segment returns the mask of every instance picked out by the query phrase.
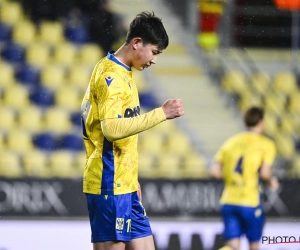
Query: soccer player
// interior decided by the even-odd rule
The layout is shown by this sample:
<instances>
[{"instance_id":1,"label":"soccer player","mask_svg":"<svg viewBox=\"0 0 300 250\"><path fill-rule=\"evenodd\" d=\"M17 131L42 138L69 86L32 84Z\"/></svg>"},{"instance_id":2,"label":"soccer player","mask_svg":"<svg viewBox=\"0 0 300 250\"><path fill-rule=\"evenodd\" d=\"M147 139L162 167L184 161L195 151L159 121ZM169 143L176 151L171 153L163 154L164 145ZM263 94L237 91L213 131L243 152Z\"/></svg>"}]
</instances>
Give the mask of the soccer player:
<instances>
[{"instance_id":1,"label":"soccer player","mask_svg":"<svg viewBox=\"0 0 300 250\"><path fill-rule=\"evenodd\" d=\"M83 128L83 136L87 157L87 163L84 171L83 190L86 196L92 234L93 250L154 250L154 243L148 218L139 197L138 168L137 134L150 128L166 120L182 116L184 112L182 101L178 99L174 100L167 100L162 106L144 114L140 114L140 106L137 88L133 78L132 67L138 70L142 70L156 63L157 58L168 45L168 36L160 18L149 12L142 12L136 16L131 23L125 42L116 52L110 51L105 58L101 59L95 67L81 107Z\"/></svg>"},{"instance_id":2,"label":"soccer player","mask_svg":"<svg viewBox=\"0 0 300 250\"><path fill-rule=\"evenodd\" d=\"M244 122L248 130L238 134L228 139L222 146L216 154L214 163L212 164L210 172L213 177L224 180L224 189L220 198L222 216L224 225L224 237L226 241L226 246L221 250L238 250L240 247L240 237L245 234L249 242L250 250L258 250L259 242L261 238L264 221L264 213L261 198L261 192L259 183L260 179L266 182L273 190L277 189L279 184L277 178L272 176L271 169L276 153L275 145L273 141L262 134L264 125L263 121L264 111L261 107L251 107L245 113L244 118Z\"/></svg>"}]
</instances>

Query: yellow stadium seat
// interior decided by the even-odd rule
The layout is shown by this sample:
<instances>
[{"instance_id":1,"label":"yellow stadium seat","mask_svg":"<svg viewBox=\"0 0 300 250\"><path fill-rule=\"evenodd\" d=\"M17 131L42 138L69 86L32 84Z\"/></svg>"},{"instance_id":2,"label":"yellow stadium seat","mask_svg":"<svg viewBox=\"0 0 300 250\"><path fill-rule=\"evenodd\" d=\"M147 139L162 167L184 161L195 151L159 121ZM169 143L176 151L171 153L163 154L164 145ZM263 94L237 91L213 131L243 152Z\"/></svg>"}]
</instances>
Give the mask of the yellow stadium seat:
<instances>
[{"instance_id":1,"label":"yellow stadium seat","mask_svg":"<svg viewBox=\"0 0 300 250\"><path fill-rule=\"evenodd\" d=\"M12 152L8 151L1 151L0 154L0 176L3 177L12 178L16 178L23 177L23 170L21 164L20 159L18 155Z\"/></svg>"},{"instance_id":2,"label":"yellow stadium seat","mask_svg":"<svg viewBox=\"0 0 300 250\"><path fill-rule=\"evenodd\" d=\"M71 131L72 127L72 125L70 121L69 112L61 108L57 107L52 107L54 108L49 108L45 111L44 115L45 125L45 130L50 131L54 133L61 134L66 133Z\"/></svg>"},{"instance_id":3,"label":"yellow stadium seat","mask_svg":"<svg viewBox=\"0 0 300 250\"><path fill-rule=\"evenodd\" d=\"M43 116L42 110L37 107L32 105L26 108L19 109L19 116L18 123L19 127L32 133L40 132L43 128L44 127Z\"/></svg>"},{"instance_id":4,"label":"yellow stadium seat","mask_svg":"<svg viewBox=\"0 0 300 250\"><path fill-rule=\"evenodd\" d=\"M295 146L293 141L291 137L283 134L278 134L280 133L276 134L274 138L278 153L278 155L279 155L287 159L291 159L294 155L295 153Z\"/></svg>"},{"instance_id":5,"label":"yellow stadium seat","mask_svg":"<svg viewBox=\"0 0 300 250\"><path fill-rule=\"evenodd\" d=\"M176 179L180 179L182 176L182 170L183 172L182 165L182 159L178 154L172 153L163 153L165 154L160 154L157 161L157 177L161 178Z\"/></svg>"},{"instance_id":6,"label":"yellow stadium seat","mask_svg":"<svg viewBox=\"0 0 300 250\"><path fill-rule=\"evenodd\" d=\"M44 67L41 72L41 79L42 85L50 89L55 90L65 84L65 77L66 73L64 68L63 68L58 65L48 65Z\"/></svg>"},{"instance_id":7,"label":"yellow stadium seat","mask_svg":"<svg viewBox=\"0 0 300 250\"><path fill-rule=\"evenodd\" d=\"M265 94L269 89L270 88L271 78L269 74L265 72L255 72L257 73L253 73L250 77L250 81L251 85L257 92L261 94Z\"/></svg>"},{"instance_id":8,"label":"yellow stadium seat","mask_svg":"<svg viewBox=\"0 0 300 250\"><path fill-rule=\"evenodd\" d=\"M66 151L53 151L49 157L49 167L50 175L54 177L67 178L72 178L76 177L76 175L74 169L74 158L72 154L70 152Z\"/></svg>"},{"instance_id":9,"label":"yellow stadium seat","mask_svg":"<svg viewBox=\"0 0 300 250\"><path fill-rule=\"evenodd\" d=\"M291 72L278 72L274 75L273 86L274 90L280 93L282 93L286 95L290 95L296 91L297 89L297 80L295 75Z\"/></svg>"},{"instance_id":10,"label":"yellow stadium seat","mask_svg":"<svg viewBox=\"0 0 300 250\"><path fill-rule=\"evenodd\" d=\"M293 161L292 172L292 176L289 177L293 178L300 178L300 155L298 154L294 157Z\"/></svg>"},{"instance_id":11,"label":"yellow stadium seat","mask_svg":"<svg viewBox=\"0 0 300 250\"><path fill-rule=\"evenodd\" d=\"M299 124L297 124L296 120L294 115L290 113L283 113L280 119L280 127L279 125L280 132L288 136L291 136L296 135Z\"/></svg>"},{"instance_id":12,"label":"yellow stadium seat","mask_svg":"<svg viewBox=\"0 0 300 250\"><path fill-rule=\"evenodd\" d=\"M7 135L7 147L8 149L18 153L26 153L32 150L33 148L33 146L31 134L30 134L26 131L19 129L10 129Z\"/></svg>"},{"instance_id":13,"label":"yellow stadium seat","mask_svg":"<svg viewBox=\"0 0 300 250\"><path fill-rule=\"evenodd\" d=\"M40 41L50 45L55 45L60 43L64 41L64 32L63 25L59 22L44 21L40 24L39 31L39 37Z\"/></svg>"},{"instance_id":14,"label":"yellow stadium seat","mask_svg":"<svg viewBox=\"0 0 300 250\"><path fill-rule=\"evenodd\" d=\"M286 98L284 95L277 93L272 92L265 95L264 106L266 112L275 114L279 116L284 112L286 105Z\"/></svg>"},{"instance_id":15,"label":"yellow stadium seat","mask_svg":"<svg viewBox=\"0 0 300 250\"><path fill-rule=\"evenodd\" d=\"M4 150L6 147L5 142L4 133L0 133L0 151Z\"/></svg>"},{"instance_id":16,"label":"yellow stadium seat","mask_svg":"<svg viewBox=\"0 0 300 250\"><path fill-rule=\"evenodd\" d=\"M154 132L150 130L148 131L143 132L145 133L141 133L139 138L141 141L141 146L140 150L145 152L152 153L159 153L163 151L164 147L165 135L161 133L154 133Z\"/></svg>"},{"instance_id":17,"label":"yellow stadium seat","mask_svg":"<svg viewBox=\"0 0 300 250\"><path fill-rule=\"evenodd\" d=\"M291 113L298 114L300 113L300 92L299 90L290 95L288 106L288 109Z\"/></svg>"},{"instance_id":18,"label":"yellow stadium seat","mask_svg":"<svg viewBox=\"0 0 300 250\"><path fill-rule=\"evenodd\" d=\"M31 44L35 42L36 36L36 26L31 22L27 20L27 21L18 22L14 27L13 30L12 36L14 41L22 45L26 46Z\"/></svg>"},{"instance_id":19,"label":"yellow stadium seat","mask_svg":"<svg viewBox=\"0 0 300 250\"><path fill-rule=\"evenodd\" d=\"M273 136L278 133L278 120L276 116L274 114L266 113L264 117L264 133L268 135L269 136Z\"/></svg>"},{"instance_id":20,"label":"yellow stadium seat","mask_svg":"<svg viewBox=\"0 0 300 250\"><path fill-rule=\"evenodd\" d=\"M35 43L28 46L26 52L26 61L30 64L37 67L41 68L48 64L50 60L50 47L44 44L40 43Z\"/></svg>"},{"instance_id":21,"label":"yellow stadium seat","mask_svg":"<svg viewBox=\"0 0 300 250\"><path fill-rule=\"evenodd\" d=\"M187 152L190 152L191 148L191 144L190 140L187 135L186 135L178 130L176 133L170 133L168 136L168 137L166 145L166 150L170 152L172 152L183 155L184 154Z\"/></svg>"},{"instance_id":22,"label":"yellow stadium seat","mask_svg":"<svg viewBox=\"0 0 300 250\"><path fill-rule=\"evenodd\" d=\"M244 92L240 97L239 102L238 100L238 105L241 111L244 112L251 106L255 105L256 106L261 106L263 102L261 96L256 94L252 92Z\"/></svg>"},{"instance_id":23,"label":"yellow stadium seat","mask_svg":"<svg viewBox=\"0 0 300 250\"><path fill-rule=\"evenodd\" d=\"M99 60L103 57L105 56L103 51L98 45L94 44L86 44L80 49L79 54L80 62L89 66L94 67Z\"/></svg>"},{"instance_id":24,"label":"yellow stadium seat","mask_svg":"<svg viewBox=\"0 0 300 250\"><path fill-rule=\"evenodd\" d=\"M85 67L81 65L75 65L70 68L68 76L67 81L72 87L75 87L79 89L80 91L85 92L88 86L91 77L91 73L93 73Z\"/></svg>"},{"instance_id":25,"label":"yellow stadium seat","mask_svg":"<svg viewBox=\"0 0 300 250\"><path fill-rule=\"evenodd\" d=\"M4 90L9 87L12 86L15 82L14 74L14 70L12 66L6 63L2 62L0 64L0 89Z\"/></svg>"},{"instance_id":26,"label":"yellow stadium seat","mask_svg":"<svg viewBox=\"0 0 300 250\"><path fill-rule=\"evenodd\" d=\"M151 178L157 176L157 172L155 168L154 167L155 160L155 156L152 154L144 151L144 152L139 153L139 176L146 178Z\"/></svg>"},{"instance_id":27,"label":"yellow stadium seat","mask_svg":"<svg viewBox=\"0 0 300 250\"><path fill-rule=\"evenodd\" d=\"M0 123L0 131L5 133L11 129L15 128L16 126L16 113L14 109L7 107L6 108L3 104L1 107L0 105L0 118L1 116Z\"/></svg>"},{"instance_id":28,"label":"yellow stadium seat","mask_svg":"<svg viewBox=\"0 0 300 250\"><path fill-rule=\"evenodd\" d=\"M249 90L247 86L245 77L243 73L239 71L235 70L231 70L233 71L227 71L223 77L222 80L221 84L225 91L230 92L228 93L240 94Z\"/></svg>"},{"instance_id":29,"label":"yellow stadium seat","mask_svg":"<svg viewBox=\"0 0 300 250\"><path fill-rule=\"evenodd\" d=\"M195 153L190 153L192 154L189 154L184 157L184 161L183 176L184 178L199 179L207 178L208 176L208 170L207 163L204 157L201 156Z\"/></svg>"},{"instance_id":30,"label":"yellow stadium seat","mask_svg":"<svg viewBox=\"0 0 300 250\"><path fill-rule=\"evenodd\" d=\"M18 2L13 2L7 1L1 6L0 11L0 20L11 25L13 25L23 19L23 12L21 4Z\"/></svg>"},{"instance_id":31,"label":"yellow stadium seat","mask_svg":"<svg viewBox=\"0 0 300 250\"><path fill-rule=\"evenodd\" d=\"M77 173L77 177L82 177L83 175L86 164L86 153L84 152L79 152L81 153L77 153L74 159L75 161L75 166L76 170L75 172Z\"/></svg>"},{"instance_id":32,"label":"yellow stadium seat","mask_svg":"<svg viewBox=\"0 0 300 250\"><path fill-rule=\"evenodd\" d=\"M45 178L49 177L49 170L47 164L48 162L47 155L43 152L37 150L33 150L23 155L24 172L26 172L24 174L29 177L41 177Z\"/></svg>"},{"instance_id":33,"label":"yellow stadium seat","mask_svg":"<svg viewBox=\"0 0 300 250\"><path fill-rule=\"evenodd\" d=\"M69 86L64 86L59 88L58 88L56 92L55 93L55 102L59 107L64 108L70 111L76 111L80 110L82 100L82 96L80 95L79 94L78 90L73 88Z\"/></svg>"},{"instance_id":34,"label":"yellow stadium seat","mask_svg":"<svg viewBox=\"0 0 300 250\"><path fill-rule=\"evenodd\" d=\"M69 66L75 63L76 62L76 58L77 48L71 43L65 42L63 43L59 43L59 44L55 46L54 50L53 61L56 65L57 64L65 66Z\"/></svg>"},{"instance_id":35,"label":"yellow stadium seat","mask_svg":"<svg viewBox=\"0 0 300 250\"><path fill-rule=\"evenodd\" d=\"M14 85L13 87L7 88L4 94L4 102L7 106L15 108L23 108L29 105L30 102L29 98L29 94L27 89L21 85Z\"/></svg>"}]
</instances>

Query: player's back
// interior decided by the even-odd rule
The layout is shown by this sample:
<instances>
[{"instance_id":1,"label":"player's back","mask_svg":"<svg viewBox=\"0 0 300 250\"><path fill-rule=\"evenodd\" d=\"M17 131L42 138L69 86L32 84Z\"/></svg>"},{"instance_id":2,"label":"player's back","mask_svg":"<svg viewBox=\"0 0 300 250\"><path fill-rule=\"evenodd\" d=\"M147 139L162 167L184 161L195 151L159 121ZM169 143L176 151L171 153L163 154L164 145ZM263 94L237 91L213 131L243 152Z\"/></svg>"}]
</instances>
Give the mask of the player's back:
<instances>
[{"instance_id":1,"label":"player's back","mask_svg":"<svg viewBox=\"0 0 300 250\"><path fill-rule=\"evenodd\" d=\"M265 136L250 132L245 132L234 136L227 140L217 155L217 159L222 165L223 176L225 184L223 195L222 193L221 203L250 206L258 206L260 198L259 175L259 170L263 162L272 163L275 156L275 147L273 142Z\"/></svg>"}]
</instances>

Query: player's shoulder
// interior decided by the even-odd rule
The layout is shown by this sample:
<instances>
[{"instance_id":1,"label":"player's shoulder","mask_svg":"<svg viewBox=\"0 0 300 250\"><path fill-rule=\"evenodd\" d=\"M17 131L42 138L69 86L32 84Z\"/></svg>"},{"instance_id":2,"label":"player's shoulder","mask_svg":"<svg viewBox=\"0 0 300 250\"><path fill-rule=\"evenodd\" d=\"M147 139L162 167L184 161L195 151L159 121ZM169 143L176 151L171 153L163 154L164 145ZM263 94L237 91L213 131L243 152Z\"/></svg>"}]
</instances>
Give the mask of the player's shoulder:
<instances>
[{"instance_id":1,"label":"player's shoulder","mask_svg":"<svg viewBox=\"0 0 300 250\"><path fill-rule=\"evenodd\" d=\"M268 146L273 146L271 147L275 146L275 144L274 140L273 140L265 135L261 135L260 137L263 143L267 145Z\"/></svg>"}]
</instances>

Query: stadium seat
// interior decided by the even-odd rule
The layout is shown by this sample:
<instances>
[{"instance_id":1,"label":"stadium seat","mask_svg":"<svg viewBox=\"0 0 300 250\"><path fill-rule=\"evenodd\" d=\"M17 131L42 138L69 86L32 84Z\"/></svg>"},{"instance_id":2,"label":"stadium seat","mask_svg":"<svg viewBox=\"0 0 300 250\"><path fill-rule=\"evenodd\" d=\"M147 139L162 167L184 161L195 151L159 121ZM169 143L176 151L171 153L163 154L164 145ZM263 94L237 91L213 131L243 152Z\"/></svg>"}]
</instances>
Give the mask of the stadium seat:
<instances>
[{"instance_id":1,"label":"stadium seat","mask_svg":"<svg viewBox=\"0 0 300 250\"><path fill-rule=\"evenodd\" d=\"M20 160L19 156L17 154L10 151L1 151L0 154L0 175L1 177L12 178L16 178L23 177L23 171Z\"/></svg>"},{"instance_id":2,"label":"stadium seat","mask_svg":"<svg viewBox=\"0 0 300 250\"><path fill-rule=\"evenodd\" d=\"M12 27L9 25L5 23L1 22L1 19L0 22L0 42L1 42L5 43L10 41L11 37Z\"/></svg>"},{"instance_id":3,"label":"stadium seat","mask_svg":"<svg viewBox=\"0 0 300 250\"><path fill-rule=\"evenodd\" d=\"M29 45L26 50L26 62L29 64L38 68L42 68L48 64L50 60L51 50L50 52L50 47L42 43L35 43L30 45Z\"/></svg>"},{"instance_id":4,"label":"stadium seat","mask_svg":"<svg viewBox=\"0 0 300 250\"><path fill-rule=\"evenodd\" d=\"M278 120L276 116L272 113L273 114L267 113L266 113L264 117L264 132L269 136L273 136L278 133Z\"/></svg>"},{"instance_id":5,"label":"stadium seat","mask_svg":"<svg viewBox=\"0 0 300 250\"><path fill-rule=\"evenodd\" d=\"M76 153L76 155L74 159L75 160L75 164L76 172L78 173L77 175L78 177L82 177L83 175L86 163L86 155L85 151L81 151L83 152Z\"/></svg>"},{"instance_id":6,"label":"stadium seat","mask_svg":"<svg viewBox=\"0 0 300 250\"><path fill-rule=\"evenodd\" d=\"M140 139L141 150L146 152L158 154L162 152L164 149L165 135L161 133L154 133L153 131L149 130L144 133L140 134L139 140Z\"/></svg>"},{"instance_id":7,"label":"stadium seat","mask_svg":"<svg viewBox=\"0 0 300 250\"><path fill-rule=\"evenodd\" d=\"M42 86L49 88L47 89L55 90L64 85L65 83L65 69L61 67L58 65L46 65L41 71L40 79Z\"/></svg>"},{"instance_id":8,"label":"stadium seat","mask_svg":"<svg viewBox=\"0 0 300 250\"><path fill-rule=\"evenodd\" d=\"M30 106L22 108L18 110L18 124L19 128L21 128L32 133L36 133L41 132L44 127L43 119L43 115L42 110L35 105L30 105Z\"/></svg>"},{"instance_id":9,"label":"stadium seat","mask_svg":"<svg viewBox=\"0 0 300 250\"><path fill-rule=\"evenodd\" d=\"M52 107L54 108L49 108L46 110L44 115L45 119L45 130L51 132L59 134L64 134L70 132L72 128L70 120L69 114L70 113L65 110L58 107Z\"/></svg>"},{"instance_id":10,"label":"stadium seat","mask_svg":"<svg viewBox=\"0 0 300 250\"><path fill-rule=\"evenodd\" d=\"M33 141L35 148L36 148L43 151L52 151L56 149L56 137L54 134L46 132L40 132L42 133L35 134L33 137Z\"/></svg>"},{"instance_id":11,"label":"stadium seat","mask_svg":"<svg viewBox=\"0 0 300 250\"><path fill-rule=\"evenodd\" d=\"M261 106L263 102L261 96L252 92L248 91L250 92L244 92L240 97L238 103L238 105L241 111L244 112L251 106L256 105Z\"/></svg>"},{"instance_id":12,"label":"stadium seat","mask_svg":"<svg viewBox=\"0 0 300 250\"><path fill-rule=\"evenodd\" d=\"M16 74L16 78L20 83L30 87L35 88L37 84L38 86L39 80L39 69L36 67L32 65L26 64L24 64L17 70Z\"/></svg>"},{"instance_id":13,"label":"stadium seat","mask_svg":"<svg viewBox=\"0 0 300 250\"><path fill-rule=\"evenodd\" d=\"M291 159L295 154L295 146L293 141L291 137L283 134L278 134L280 133L276 134L274 138L278 153L278 155L282 157L287 159Z\"/></svg>"},{"instance_id":14,"label":"stadium seat","mask_svg":"<svg viewBox=\"0 0 300 250\"><path fill-rule=\"evenodd\" d=\"M32 88L30 95L30 100L36 105L43 107L49 107L53 105L54 103L54 95L53 91L48 89L44 87L37 87L33 89Z\"/></svg>"},{"instance_id":15,"label":"stadium seat","mask_svg":"<svg viewBox=\"0 0 300 250\"><path fill-rule=\"evenodd\" d=\"M68 67L76 62L77 50L75 46L71 43L65 42L64 43L60 43L56 45L54 49L53 62L56 64Z\"/></svg>"},{"instance_id":16,"label":"stadium seat","mask_svg":"<svg viewBox=\"0 0 300 250\"><path fill-rule=\"evenodd\" d=\"M183 172L181 158L178 154L172 153L165 153L159 155L157 161L157 173L156 173L158 178L178 179L182 178L182 170Z\"/></svg>"},{"instance_id":17,"label":"stadium seat","mask_svg":"<svg viewBox=\"0 0 300 250\"><path fill-rule=\"evenodd\" d=\"M271 78L269 74L265 72L255 72L257 73L253 73L250 77L250 83L253 88L260 94L263 95L268 91L271 86L270 87L271 79Z\"/></svg>"},{"instance_id":18,"label":"stadium seat","mask_svg":"<svg viewBox=\"0 0 300 250\"><path fill-rule=\"evenodd\" d=\"M77 44L83 44L87 42L88 42L89 38L88 30L82 25L80 26L66 27L65 33L65 37L70 41Z\"/></svg>"},{"instance_id":19,"label":"stadium seat","mask_svg":"<svg viewBox=\"0 0 300 250\"><path fill-rule=\"evenodd\" d=\"M39 37L40 41L53 46L58 44L64 41L64 37L63 26L60 22L42 21L39 28Z\"/></svg>"},{"instance_id":20,"label":"stadium seat","mask_svg":"<svg viewBox=\"0 0 300 250\"><path fill-rule=\"evenodd\" d=\"M94 44L86 44L82 46L79 52L79 58L81 63L88 66L93 67L94 67L99 60L103 57L105 56L103 51L98 45Z\"/></svg>"},{"instance_id":21,"label":"stadium seat","mask_svg":"<svg viewBox=\"0 0 300 250\"><path fill-rule=\"evenodd\" d=\"M49 164L50 176L64 178L72 178L76 177L76 171L74 171L74 158L72 154L67 151L63 151L59 150L61 151L54 151L50 154L49 159Z\"/></svg>"},{"instance_id":22,"label":"stadium seat","mask_svg":"<svg viewBox=\"0 0 300 250\"><path fill-rule=\"evenodd\" d=\"M4 94L4 98L3 98L5 105L15 108L23 108L29 105L30 102L28 90L21 85L15 85L8 88L7 88Z\"/></svg>"},{"instance_id":23,"label":"stadium seat","mask_svg":"<svg viewBox=\"0 0 300 250\"><path fill-rule=\"evenodd\" d=\"M269 113L272 113L279 116L284 112L286 105L286 98L282 94L278 93L271 92L265 95L264 104L265 111Z\"/></svg>"},{"instance_id":24,"label":"stadium seat","mask_svg":"<svg viewBox=\"0 0 300 250\"><path fill-rule=\"evenodd\" d=\"M0 151L4 151L2 150L6 149L5 139L3 131L2 134L0 131Z\"/></svg>"},{"instance_id":25,"label":"stadium seat","mask_svg":"<svg viewBox=\"0 0 300 250\"><path fill-rule=\"evenodd\" d=\"M15 83L14 72L14 71L13 67L9 64L2 62L0 62L0 90L3 91L7 88L11 86Z\"/></svg>"},{"instance_id":26,"label":"stadium seat","mask_svg":"<svg viewBox=\"0 0 300 250\"><path fill-rule=\"evenodd\" d=\"M297 89L297 80L295 75L291 72L278 72L274 75L273 86L274 90L278 92L278 93L282 93L286 95L290 95L296 91Z\"/></svg>"},{"instance_id":27,"label":"stadium seat","mask_svg":"<svg viewBox=\"0 0 300 250\"><path fill-rule=\"evenodd\" d=\"M283 113L280 118L280 124L279 128L280 132L288 136L291 136L296 135L297 127L298 125L295 120L293 115L289 113Z\"/></svg>"},{"instance_id":28,"label":"stadium seat","mask_svg":"<svg viewBox=\"0 0 300 250\"><path fill-rule=\"evenodd\" d=\"M175 133L169 134L167 139L166 148L167 151L176 153L177 154L183 155L192 150L191 145L191 143L187 135L181 132L182 131L178 131Z\"/></svg>"},{"instance_id":29,"label":"stadium seat","mask_svg":"<svg viewBox=\"0 0 300 250\"><path fill-rule=\"evenodd\" d=\"M300 113L300 91L298 90L296 91L292 94L290 96L288 105L288 109L291 113L295 114L295 115Z\"/></svg>"},{"instance_id":30,"label":"stadium seat","mask_svg":"<svg viewBox=\"0 0 300 250\"><path fill-rule=\"evenodd\" d=\"M141 177L148 178L152 178L158 175L156 168L154 166L155 160L155 156L152 154L147 152L147 151L143 151L139 153L139 176Z\"/></svg>"},{"instance_id":31,"label":"stadium seat","mask_svg":"<svg viewBox=\"0 0 300 250\"><path fill-rule=\"evenodd\" d=\"M24 51L25 53L24 47L21 46L17 44L10 43L6 43L6 44L2 52L2 55L4 59L8 62L13 64L16 65L23 63L24 59Z\"/></svg>"},{"instance_id":32,"label":"stadium seat","mask_svg":"<svg viewBox=\"0 0 300 250\"><path fill-rule=\"evenodd\" d=\"M37 150L33 150L23 155L24 173L25 176L30 177L46 178L49 177L49 170L47 165L48 161L47 156L44 152Z\"/></svg>"},{"instance_id":33,"label":"stadium seat","mask_svg":"<svg viewBox=\"0 0 300 250\"><path fill-rule=\"evenodd\" d=\"M248 90L245 77L243 73L239 71L235 70L233 70L225 72L224 76L223 76L221 84L224 90L230 93L235 94L240 94Z\"/></svg>"},{"instance_id":34,"label":"stadium seat","mask_svg":"<svg viewBox=\"0 0 300 250\"><path fill-rule=\"evenodd\" d=\"M190 153L192 154L187 154L184 158L184 163L183 161L184 166L183 171L183 176L184 178L199 179L207 178L208 176L208 169L206 160L201 156L195 153Z\"/></svg>"},{"instance_id":35,"label":"stadium seat","mask_svg":"<svg viewBox=\"0 0 300 250\"><path fill-rule=\"evenodd\" d=\"M0 118L1 116L0 123L0 132L8 133L6 132L16 127L16 114L14 109L7 107L3 105L1 105L0 108Z\"/></svg>"},{"instance_id":36,"label":"stadium seat","mask_svg":"<svg viewBox=\"0 0 300 250\"><path fill-rule=\"evenodd\" d=\"M82 123L81 116L81 112L74 112L72 113L71 114L71 118L70 118L73 125L76 126L80 127L81 129Z\"/></svg>"},{"instance_id":37,"label":"stadium seat","mask_svg":"<svg viewBox=\"0 0 300 250\"><path fill-rule=\"evenodd\" d=\"M73 88L69 86L65 86L58 88L54 94L55 101L56 105L70 111L74 112L80 109L83 96L84 95L80 96L78 90Z\"/></svg>"},{"instance_id":38,"label":"stadium seat","mask_svg":"<svg viewBox=\"0 0 300 250\"><path fill-rule=\"evenodd\" d=\"M78 135L72 134L68 133L70 134L65 134L59 137L58 142L59 145L57 147L58 149L74 151L83 151L84 149L83 140L82 135Z\"/></svg>"},{"instance_id":39,"label":"stadium seat","mask_svg":"<svg viewBox=\"0 0 300 250\"><path fill-rule=\"evenodd\" d=\"M4 22L10 25L14 25L15 24L23 19L23 12L22 7L20 3L15 1L13 2L8 1L0 7L0 19Z\"/></svg>"},{"instance_id":40,"label":"stadium seat","mask_svg":"<svg viewBox=\"0 0 300 250\"><path fill-rule=\"evenodd\" d=\"M14 41L15 42L24 46L30 45L31 44L35 42L36 36L36 26L31 22L27 20L26 21L22 21L15 24L13 28L12 34L12 38Z\"/></svg>"},{"instance_id":41,"label":"stadium seat","mask_svg":"<svg viewBox=\"0 0 300 250\"><path fill-rule=\"evenodd\" d=\"M28 133L28 132L21 129L11 129L7 134L7 147L8 149L21 154L26 153L32 150L33 148L33 146L31 134Z\"/></svg>"},{"instance_id":42,"label":"stadium seat","mask_svg":"<svg viewBox=\"0 0 300 250\"><path fill-rule=\"evenodd\" d=\"M290 176L288 177L293 178L298 178L299 180L300 176L300 155L298 154L296 154L293 158L292 166L292 170Z\"/></svg>"},{"instance_id":43,"label":"stadium seat","mask_svg":"<svg viewBox=\"0 0 300 250\"><path fill-rule=\"evenodd\" d=\"M92 72L82 65L75 65L71 67L70 67L67 79L67 81L72 87L76 88L82 92L85 93L86 90L90 80Z\"/></svg>"}]
</instances>

